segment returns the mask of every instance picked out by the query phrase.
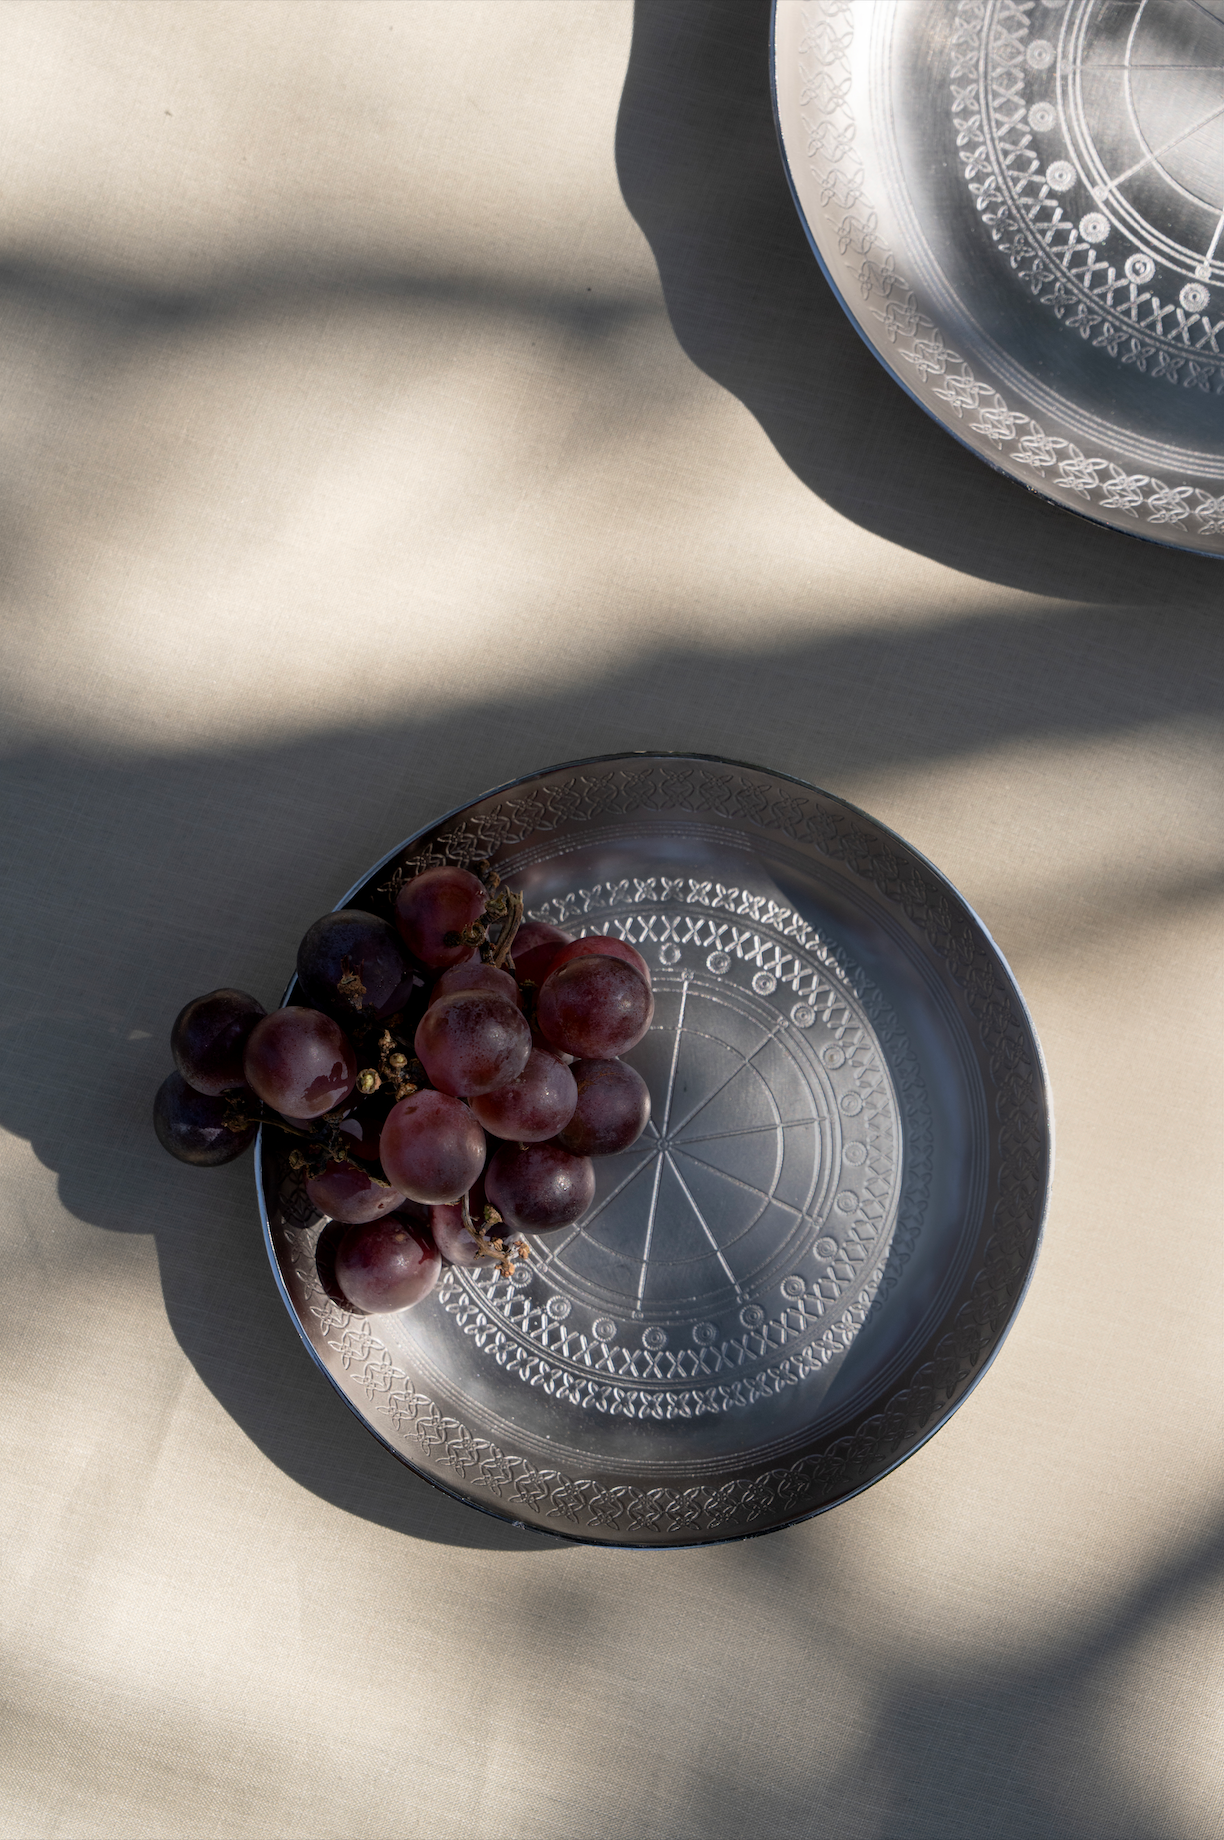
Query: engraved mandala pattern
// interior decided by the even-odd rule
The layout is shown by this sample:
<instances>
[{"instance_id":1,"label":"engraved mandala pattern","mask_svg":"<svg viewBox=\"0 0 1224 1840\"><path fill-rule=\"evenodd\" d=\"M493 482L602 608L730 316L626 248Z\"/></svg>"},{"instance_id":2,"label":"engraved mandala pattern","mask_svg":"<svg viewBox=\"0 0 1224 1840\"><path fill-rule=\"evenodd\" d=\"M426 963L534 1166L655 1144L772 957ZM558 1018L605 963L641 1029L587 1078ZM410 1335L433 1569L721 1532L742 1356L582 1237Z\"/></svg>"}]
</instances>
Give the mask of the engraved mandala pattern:
<instances>
[{"instance_id":1,"label":"engraved mandala pattern","mask_svg":"<svg viewBox=\"0 0 1224 1840\"><path fill-rule=\"evenodd\" d=\"M848 1348L876 1298L892 1290L918 1239L930 1176L930 1111L912 1051L879 992L796 913L772 900L715 882L659 876L599 884L556 897L532 917L618 935L658 962L655 1024L646 1045L656 1064L656 1114L633 1150L598 1165L601 1183L591 1210L568 1234L541 1238L530 1291L492 1271L452 1271L442 1292L442 1304L479 1349L520 1380L576 1405L624 1417L699 1417L755 1403L818 1372ZM669 1254L686 1251L687 1292L678 1310L651 1277L665 1238ZM898 1225L900 1123L892 1086L903 1075L909 1175ZM636 1294L617 1287L627 1233L639 1253ZM892 1057L887 1070L873 1023L884 1024ZM722 1325L709 1322L720 1289L724 1307ZM761 1239L769 1250L764 1269L755 1268ZM671 1107L678 1072L685 1104Z\"/></svg>"},{"instance_id":2,"label":"engraved mandala pattern","mask_svg":"<svg viewBox=\"0 0 1224 1840\"><path fill-rule=\"evenodd\" d=\"M1191 0L1148 0L1125 9L1082 0L1059 15L1056 45L1045 35L1052 15L1029 0L959 0L952 42L952 110L964 175L992 239L1030 290L1070 331L1150 377L1196 390L1224 392L1224 261L1217 261L1224 218L1224 151L1208 141L1224 111L1224 21L1202 13L1193 21L1203 39L1199 73L1188 67L1180 35L1166 51L1167 61L1155 58ZM1204 140L1203 159L1217 166L1215 193L1199 200L1171 175L1157 202L1181 204L1188 236L1202 220L1198 247L1183 246L1148 222L1126 196L1126 186L1165 171L1161 160L1192 155L1196 136ZM1185 90L1197 73L1209 88L1188 121L1179 117L1171 132L1145 134L1142 107L1168 130L1176 85ZM1192 489L1142 479L1161 495L1152 521L1178 523L1193 514ZM1134 121L1117 158L1103 156L1091 129L1093 113ZM1088 498L1106 464L1074 453L1063 464L1072 490ZM1219 529L1214 501L1201 494L1204 525Z\"/></svg>"}]
</instances>

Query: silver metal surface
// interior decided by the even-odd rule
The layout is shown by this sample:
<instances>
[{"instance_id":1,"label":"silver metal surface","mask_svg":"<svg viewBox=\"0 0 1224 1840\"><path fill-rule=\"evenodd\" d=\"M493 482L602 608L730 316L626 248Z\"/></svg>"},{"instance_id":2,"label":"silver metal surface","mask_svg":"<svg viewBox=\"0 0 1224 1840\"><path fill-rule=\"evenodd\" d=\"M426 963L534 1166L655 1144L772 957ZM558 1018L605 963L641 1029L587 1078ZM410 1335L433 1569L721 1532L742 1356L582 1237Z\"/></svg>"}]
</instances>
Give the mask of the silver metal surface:
<instances>
[{"instance_id":1,"label":"silver metal surface","mask_svg":"<svg viewBox=\"0 0 1224 1840\"><path fill-rule=\"evenodd\" d=\"M837 1504L897 1465L951 1414L992 1358L1018 1306L1037 1251L1051 1160L1048 1104L1039 1050L1019 993L984 929L938 872L893 834L827 793L757 769L705 758L631 755L559 767L486 796L395 851L343 900L379 908L388 865L491 859L537 918L630 939L650 960L656 987L656 1021L631 1058L651 1086L653 1122L631 1151L597 1161L597 1199L578 1227L534 1240L534 1256L507 1281L494 1271L448 1269L433 1296L401 1316L362 1318L327 1294L316 1271L315 1246L322 1228L278 1145L262 1141L257 1161L261 1211L275 1272L306 1343L349 1404L392 1450L440 1486L508 1519L580 1539L622 1545L691 1544L767 1531Z\"/></svg>"},{"instance_id":2,"label":"silver metal surface","mask_svg":"<svg viewBox=\"0 0 1224 1840\"><path fill-rule=\"evenodd\" d=\"M817 256L867 343L920 404L984 459L1059 503L1112 526L1192 550L1224 555L1224 0L775 0L774 101L789 180Z\"/></svg>"}]
</instances>

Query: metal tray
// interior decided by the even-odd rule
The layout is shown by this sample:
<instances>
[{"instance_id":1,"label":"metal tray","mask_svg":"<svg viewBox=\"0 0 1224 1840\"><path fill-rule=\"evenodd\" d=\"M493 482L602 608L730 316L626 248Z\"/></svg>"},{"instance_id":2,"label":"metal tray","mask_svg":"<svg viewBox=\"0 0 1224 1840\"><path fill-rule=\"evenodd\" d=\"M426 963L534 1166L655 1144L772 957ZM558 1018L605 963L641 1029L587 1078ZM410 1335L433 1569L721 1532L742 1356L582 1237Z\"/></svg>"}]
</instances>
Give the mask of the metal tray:
<instances>
[{"instance_id":1,"label":"metal tray","mask_svg":"<svg viewBox=\"0 0 1224 1840\"><path fill-rule=\"evenodd\" d=\"M507 1281L494 1270L446 1268L439 1289L413 1311L367 1319L340 1306L319 1281L314 1247L323 1229L276 1142L259 1142L256 1174L267 1245L283 1296L312 1355L355 1412L394 1453L447 1492L516 1523L591 1543L643 1546L700 1544L772 1530L835 1506L890 1471L946 1421L992 1360L1019 1306L1038 1249L1052 1155L1048 1099L1038 1041L1013 979L983 927L939 872L894 834L837 798L782 775L707 757L630 755L562 765L488 794L392 851L343 901L378 908L389 865L491 859L537 918L628 938L650 959L656 990L656 1022L631 1058L651 1085L653 1123L632 1150L599 1161L596 1202L578 1227L535 1239L533 1257Z\"/></svg>"},{"instance_id":2,"label":"metal tray","mask_svg":"<svg viewBox=\"0 0 1224 1840\"><path fill-rule=\"evenodd\" d=\"M791 187L817 257L865 341L920 405L981 457L1063 506L1120 529L1195 551L1224 555L1224 0L774 0L773 75L777 124Z\"/></svg>"}]
</instances>

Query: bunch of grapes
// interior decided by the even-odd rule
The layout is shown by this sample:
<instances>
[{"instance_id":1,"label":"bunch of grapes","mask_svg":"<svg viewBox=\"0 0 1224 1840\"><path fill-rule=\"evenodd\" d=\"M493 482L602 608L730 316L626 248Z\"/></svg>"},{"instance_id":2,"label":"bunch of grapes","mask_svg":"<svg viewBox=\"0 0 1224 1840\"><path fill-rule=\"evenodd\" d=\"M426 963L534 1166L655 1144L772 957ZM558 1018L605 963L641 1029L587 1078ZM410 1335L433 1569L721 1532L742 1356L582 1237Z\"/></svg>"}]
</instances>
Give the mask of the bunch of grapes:
<instances>
[{"instance_id":1,"label":"bunch of grapes","mask_svg":"<svg viewBox=\"0 0 1224 1840\"><path fill-rule=\"evenodd\" d=\"M580 1221L594 1195L593 1156L618 1153L636 1141L650 1116L647 1085L620 1056L644 1037L654 1015L649 968L630 944L598 934L577 939L546 923L522 920L522 897L503 888L487 864L480 871L444 866L386 884L392 920L361 909L342 909L314 922L298 948L297 975L303 1001L268 1013L257 1000L235 989L216 990L185 1005L172 1028L175 1068L157 1093L153 1120L161 1144L178 1159L204 1167L228 1162L248 1148L262 1122L294 1139L289 1158L316 1209L345 1230L320 1237L324 1287L363 1313L409 1308L434 1288L444 1261L466 1266L493 1261L508 1275L529 1247L519 1235L560 1229Z\"/></svg>"}]
</instances>

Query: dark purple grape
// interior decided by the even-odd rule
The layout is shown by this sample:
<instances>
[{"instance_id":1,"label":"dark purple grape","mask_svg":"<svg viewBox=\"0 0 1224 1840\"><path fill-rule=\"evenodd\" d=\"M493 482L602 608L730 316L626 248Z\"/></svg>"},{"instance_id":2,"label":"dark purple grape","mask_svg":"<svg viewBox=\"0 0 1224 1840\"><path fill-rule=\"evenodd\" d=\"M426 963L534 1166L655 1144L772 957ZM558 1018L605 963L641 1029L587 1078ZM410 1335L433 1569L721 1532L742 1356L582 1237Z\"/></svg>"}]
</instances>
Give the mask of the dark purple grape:
<instances>
[{"instance_id":1,"label":"dark purple grape","mask_svg":"<svg viewBox=\"0 0 1224 1840\"><path fill-rule=\"evenodd\" d=\"M306 1181L306 1194L320 1213L349 1224L362 1223L379 1218L399 1208L407 1198L402 1192L378 1182L367 1172L350 1164L331 1161L320 1174Z\"/></svg>"},{"instance_id":2,"label":"dark purple grape","mask_svg":"<svg viewBox=\"0 0 1224 1840\"><path fill-rule=\"evenodd\" d=\"M506 1143L493 1154L485 1173L485 1188L488 1199L510 1227L525 1231L542 1232L566 1226L579 1219L590 1205L596 1191L593 1164L584 1156L575 1156L553 1142L521 1146Z\"/></svg>"},{"instance_id":3,"label":"dark purple grape","mask_svg":"<svg viewBox=\"0 0 1224 1840\"><path fill-rule=\"evenodd\" d=\"M522 1142L540 1142L558 1135L572 1117L578 1096L573 1073L554 1053L533 1049L523 1072L514 1081L471 1099L471 1109L485 1129L500 1138Z\"/></svg>"},{"instance_id":4,"label":"dark purple grape","mask_svg":"<svg viewBox=\"0 0 1224 1840\"><path fill-rule=\"evenodd\" d=\"M232 1113L232 1103L227 1097L202 1093L188 1084L176 1070L162 1084L155 1098L154 1123L156 1134L163 1147L178 1160L201 1167L217 1166L231 1161L250 1146L259 1126L255 1120L239 1132L231 1131L224 1122Z\"/></svg>"},{"instance_id":5,"label":"dark purple grape","mask_svg":"<svg viewBox=\"0 0 1224 1840\"><path fill-rule=\"evenodd\" d=\"M252 997L236 989L222 988L190 1001L180 1012L171 1031L171 1051L179 1072L189 1085L201 1093L214 1095L245 1084L243 1061L247 1041L258 1020L266 1013L264 1006Z\"/></svg>"},{"instance_id":6,"label":"dark purple grape","mask_svg":"<svg viewBox=\"0 0 1224 1840\"><path fill-rule=\"evenodd\" d=\"M290 1005L260 1019L248 1040L244 1063L247 1082L267 1104L289 1117L300 1120L318 1117L338 1104L354 1087L357 1067L352 1048L335 1021L316 1010Z\"/></svg>"},{"instance_id":7,"label":"dark purple grape","mask_svg":"<svg viewBox=\"0 0 1224 1840\"><path fill-rule=\"evenodd\" d=\"M297 951L297 973L306 1002L330 1015L343 1026L361 1020L379 1020L401 1007L404 986L411 988L411 964L396 932L384 919L358 909L347 908L323 916L308 929Z\"/></svg>"},{"instance_id":8,"label":"dark purple grape","mask_svg":"<svg viewBox=\"0 0 1224 1840\"><path fill-rule=\"evenodd\" d=\"M442 1261L428 1229L396 1215L350 1226L335 1253L335 1279L341 1291L353 1308L368 1314L393 1313L415 1305L436 1286Z\"/></svg>"},{"instance_id":9,"label":"dark purple grape","mask_svg":"<svg viewBox=\"0 0 1224 1840\"><path fill-rule=\"evenodd\" d=\"M484 1133L468 1107L459 1099L440 1092L425 1090L398 1101L389 1114L380 1139L381 1162L389 1181L414 1200L431 1204L457 1202L472 1188L483 1168L486 1152Z\"/></svg>"},{"instance_id":10,"label":"dark purple grape","mask_svg":"<svg viewBox=\"0 0 1224 1840\"><path fill-rule=\"evenodd\" d=\"M395 904L396 925L409 950L425 965L437 971L465 961L474 955L477 949L469 944L446 944L448 935L458 935L481 920L488 897L485 887L474 874L457 867L439 867L425 871L400 887Z\"/></svg>"},{"instance_id":11,"label":"dark purple grape","mask_svg":"<svg viewBox=\"0 0 1224 1840\"><path fill-rule=\"evenodd\" d=\"M375 1098L363 1102L358 1110L340 1122L338 1127L345 1139L344 1147L348 1154L364 1161L378 1161L381 1131L394 1100L385 1087Z\"/></svg>"},{"instance_id":12,"label":"dark purple grape","mask_svg":"<svg viewBox=\"0 0 1224 1840\"><path fill-rule=\"evenodd\" d=\"M514 977L508 972L474 958L441 973L433 987L429 999L430 1005L461 990L478 989L502 996L517 1007L520 1003L519 991Z\"/></svg>"},{"instance_id":13,"label":"dark purple grape","mask_svg":"<svg viewBox=\"0 0 1224 1840\"><path fill-rule=\"evenodd\" d=\"M639 1137L649 1118L651 1107L649 1089L637 1071L621 1060L590 1060L576 1061L570 1070L577 1087L577 1104L569 1122L556 1133L558 1143L576 1155L589 1156L613 1154L629 1147Z\"/></svg>"},{"instance_id":14,"label":"dark purple grape","mask_svg":"<svg viewBox=\"0 0 1224 1840\"><path fill-rule=\"evenodd\" d=\"M552 963L554 970L581 957L602 956L618 958L635 970L650 991L652 986L649 967L640 953L626 941L605 935L589 935L581 937L560 948Z\"/></svg>"},{"instance_id":15,"label":"dark purple grape","mask_svg":"<svg viewBox=\"0 0 1224 1840\"><path fill-rule=\"evenodd\" d=\"M580 1059L612 1059L634 1046L646 1033L653 1015L653 1001L649 988L637 972L619 957L586 955L552 970L539 992L535 1021L548 1042Z\"/></svg>"},{"instance_id":16,"label":"dark purple grape","mask_svg":"<svg viewBox=\"0 0 1224 1840\"><path fill-rule=\"evenodd\" d=\"M531 1051L531 1033L526 1021L512 1002L487 990L467 990L442 998L427 1009L416 1031L413 1047L435 1088L455 1096L487 1093L517 1078L524 1071Z\"/></svg>"}]
</instances>

